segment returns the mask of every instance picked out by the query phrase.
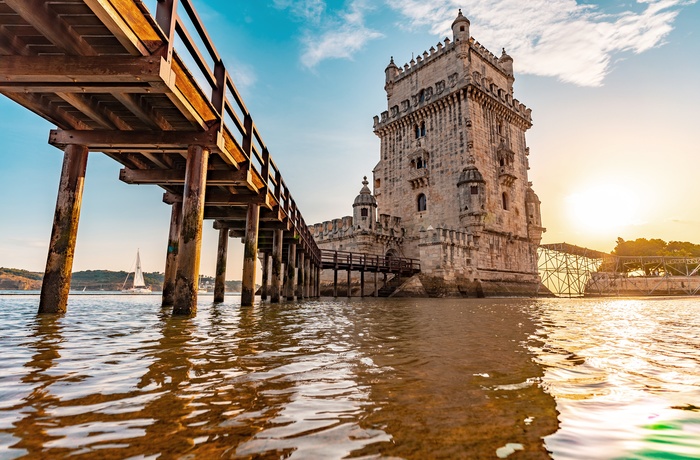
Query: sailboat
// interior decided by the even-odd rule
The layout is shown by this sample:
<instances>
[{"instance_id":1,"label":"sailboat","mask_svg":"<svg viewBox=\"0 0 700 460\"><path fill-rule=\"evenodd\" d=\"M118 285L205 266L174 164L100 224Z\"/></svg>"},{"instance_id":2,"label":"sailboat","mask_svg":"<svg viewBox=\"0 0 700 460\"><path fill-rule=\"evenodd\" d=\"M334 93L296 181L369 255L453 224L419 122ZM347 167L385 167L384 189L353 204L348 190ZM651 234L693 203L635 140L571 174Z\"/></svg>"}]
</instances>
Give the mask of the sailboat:
<instances>
[{"instance_id":1,"label":"sailboat","mask_svg":"<svg viewBox=\"0 0 700 460\"><path fill-rule=\"evenodd\" d=\"M134 279L133 284L131 288L125 289L126 283L130 275L128 273L122 288L122 292L130 294L152 294L151 288L146 286L145 283L141 266L139 250L137 249L136 263Z\"/></svg>"}]
</instances>

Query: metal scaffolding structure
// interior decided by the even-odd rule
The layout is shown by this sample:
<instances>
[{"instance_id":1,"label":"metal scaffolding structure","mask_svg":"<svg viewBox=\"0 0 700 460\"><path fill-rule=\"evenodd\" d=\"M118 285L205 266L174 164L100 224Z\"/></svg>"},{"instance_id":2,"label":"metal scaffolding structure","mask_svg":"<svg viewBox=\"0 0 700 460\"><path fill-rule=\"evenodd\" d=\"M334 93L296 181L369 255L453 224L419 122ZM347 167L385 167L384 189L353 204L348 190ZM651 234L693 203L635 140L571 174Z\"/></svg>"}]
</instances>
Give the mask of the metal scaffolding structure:
<instances>
[{"instance_id":1,"label":"metal scaffolding structure","mask_svg":"<svg viewBox=\"0 0 700 460\"><path fill-rule=\"evenodd\" d=\"M617 256L565 243L542 245L538 249L538 267L542 284L556 296L565 297L580 297L586 295L614 296L619 295L697 295L700 291L700 257L642 256Z\"/></svg>"},{"instance_id":2,"label":"metal scaffolding structure","mask_svg":"<svg viewBox=\"0 0 700 460\"><path fill-rule=\"evenodd\" d=\"M597 251L565 243L558 243L538 246L538 268L542 284L553 294L560 297L579 297L584 295L587 285L593 277L593 273L597 272L603 263L603 259L607 254Z\"/></svg>"}]
</instances>

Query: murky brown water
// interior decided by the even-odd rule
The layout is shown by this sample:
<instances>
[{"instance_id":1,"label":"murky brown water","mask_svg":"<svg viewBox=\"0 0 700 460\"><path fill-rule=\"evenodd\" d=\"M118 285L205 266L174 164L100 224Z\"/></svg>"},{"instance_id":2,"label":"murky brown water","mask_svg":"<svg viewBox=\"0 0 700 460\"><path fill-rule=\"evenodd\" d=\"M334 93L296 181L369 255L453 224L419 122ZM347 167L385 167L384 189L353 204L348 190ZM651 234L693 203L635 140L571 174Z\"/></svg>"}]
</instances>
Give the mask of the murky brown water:
<instances>
[{"instance_id":1,"label":"murky brown water","mask_svg":"<svg viewBox=\"0 0 700 460\"><path fill-rule=\"evenodd\" d=\"M159 308L159 296L71 296L68 313L63 317L36 316L38 296L0 296L0 458L300 458L446 458L575 459L608 458L700 458L700 300L419 300L329 299L241 308L236 297L221 305L210 305L211 297L202 297L196 319L173 318Z\"/></svg>"}]
</instances>

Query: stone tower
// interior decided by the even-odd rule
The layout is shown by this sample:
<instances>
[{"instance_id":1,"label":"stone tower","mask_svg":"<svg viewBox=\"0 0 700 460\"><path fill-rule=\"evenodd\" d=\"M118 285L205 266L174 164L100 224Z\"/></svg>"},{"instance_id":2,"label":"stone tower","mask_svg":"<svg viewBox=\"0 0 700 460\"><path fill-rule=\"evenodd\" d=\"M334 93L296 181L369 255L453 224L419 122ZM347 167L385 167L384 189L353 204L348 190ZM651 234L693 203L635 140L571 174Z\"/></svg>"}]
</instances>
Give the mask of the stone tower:
<instances>
[{"instance_id":1,"label":"stone tower","mask_svg":"<svg viewBox=\"0 0 700 460\"><path fill-rule=\"evenodd\" d=\"M513 59L504 51L498 58L469 36L470 21L460 11L452 25L453 39L447 38L400 68L391 60L385 71L385 87L388 103L387 110L374 119L374 132L381 139L380 158L374 170L374 195L379 212L400 218L404 232L402 256L420 258L424 276L458 286L478 284L483 293L506 294L532 293L539 285L536 250L543 232L538 199L528 180L528 149L524 133L531 127L531 111L513 97Z\"/></svg>"}]
</instances>

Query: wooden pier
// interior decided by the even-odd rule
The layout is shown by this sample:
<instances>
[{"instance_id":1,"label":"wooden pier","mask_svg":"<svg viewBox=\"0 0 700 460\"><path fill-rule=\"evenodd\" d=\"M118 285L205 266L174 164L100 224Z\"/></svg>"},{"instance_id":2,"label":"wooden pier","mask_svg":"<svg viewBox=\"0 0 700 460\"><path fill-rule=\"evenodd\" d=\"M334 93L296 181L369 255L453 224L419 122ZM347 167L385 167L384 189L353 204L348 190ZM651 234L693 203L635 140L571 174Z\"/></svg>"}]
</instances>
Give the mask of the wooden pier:
<instances>
[{"instance_id":1,"label":"wooden pier","mask_svg":"<svg viewBox=\"0 0 700 460\"><path fill-rule=\"evenodd\" d=\"M154 18L140 0L0 0L0 93L56 125L48 141L65 153L39 309L39 313L62 312L66 310L88 152L102 152L124 166L119 179L130 184L156 184L164 190L163 200L172 206L165 270L163 305L172 305L175 314L193 315L196 311L203 220L210 219L220 232L216 282L216 301L222 301L228 235L244 237L242 305L252 305L256 282L256 266L261 248L271 254L265 260L272 260L271 301L280 301L281 282L280 263L284 256L288 269L285 297L316 297L322 257L283 178L194 7L191 0L159 0ZM175 50L176 36L185 47ZM194 62L196 68L188 69L184 62Z\"/></svg>"}]
</instances>

